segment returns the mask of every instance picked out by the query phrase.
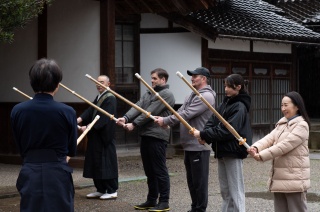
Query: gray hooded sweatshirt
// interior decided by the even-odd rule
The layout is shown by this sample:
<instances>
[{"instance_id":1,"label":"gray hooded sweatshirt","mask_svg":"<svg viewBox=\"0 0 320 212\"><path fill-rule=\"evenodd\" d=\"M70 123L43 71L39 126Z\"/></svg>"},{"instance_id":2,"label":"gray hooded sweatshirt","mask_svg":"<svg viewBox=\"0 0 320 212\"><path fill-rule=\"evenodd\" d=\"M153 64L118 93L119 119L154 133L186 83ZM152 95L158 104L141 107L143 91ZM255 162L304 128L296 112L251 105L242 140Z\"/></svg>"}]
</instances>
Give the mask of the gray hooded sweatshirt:
<instances>
[{"instance_id":1,"label":"gray hooded sweatshirt","mask_svg":"<svg viewBox=\"0 0 320 212\"><path fill-rule=\"evenodd\" d=\"M202 100L193 92L192 92L190 96L186 98L183 105L179 108L177 112L182 118L188 122L190 126L200 131L203 129L208 119L211 117L212 113ZM180 123L180 141L185 151L209 151L205 146L200 144L194 136L190 134L188 129L177 119L175 115L170 115L172 116L164 117L164 124L171 126L176 125L174 124ZM214 107L216 94L208 84L207 86L197 91Z\"/></svg>"}]
</instances>

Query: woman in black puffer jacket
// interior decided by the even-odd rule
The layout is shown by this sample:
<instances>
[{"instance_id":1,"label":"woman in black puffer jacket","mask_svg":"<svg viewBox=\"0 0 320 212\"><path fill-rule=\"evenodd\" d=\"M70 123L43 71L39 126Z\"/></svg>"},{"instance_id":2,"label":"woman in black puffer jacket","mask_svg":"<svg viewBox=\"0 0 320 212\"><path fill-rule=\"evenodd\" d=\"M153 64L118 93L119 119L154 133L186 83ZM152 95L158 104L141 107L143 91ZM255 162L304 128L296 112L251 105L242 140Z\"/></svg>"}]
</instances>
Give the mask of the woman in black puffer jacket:
<instances>
[{"instance_id":1,"label":"woman in black puffer jacket","mask_svg":"<svg viewBox=\"0 0 320 212\"><path fill-rule=\"evenodd\" d=\"M239 144L239 142L227 128L220 121L215 115L212 115L202 131L195 130L194 135L203 145L205 143L212 144L212 148L215 153L215 158L218 158L218 169L221 194L223 199L222 212L233 210L234 211L245 212L245 197L243 173L243 163L242 159L246 158L248 154L245 147ZM250 145L252 144L252 133L250 124L249 111L251 103L251 98L248 94L246 87L248 82L244 80L242 76L238 74L230 74L224 81L226 95L223 101L217 110L221 115L238 133L242 138L246 138L246 142Z\"/></svg>"}]
</instances>

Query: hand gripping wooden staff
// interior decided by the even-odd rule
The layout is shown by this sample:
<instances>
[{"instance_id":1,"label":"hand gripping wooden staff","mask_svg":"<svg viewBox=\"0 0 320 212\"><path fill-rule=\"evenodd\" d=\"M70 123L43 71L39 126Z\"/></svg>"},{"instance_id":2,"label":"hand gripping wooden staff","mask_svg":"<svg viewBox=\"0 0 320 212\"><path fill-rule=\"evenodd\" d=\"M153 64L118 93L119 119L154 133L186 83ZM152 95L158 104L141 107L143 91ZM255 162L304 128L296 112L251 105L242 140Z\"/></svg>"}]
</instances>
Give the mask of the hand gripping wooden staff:
<instances>
[{"instance_id":1,"label":"hand gripping wooden staff","mask_svg":"<svg viewBox=\"0 0 320 212\"><path fill-rule=\"evenodd\" d=\"M102 87L106 88L109 91L120 99L124 101L126 103L133 107L137 110L146 115L147 118L149 118L149 117L154 120L155 120L155 117L150 114L152 113L148 112L137 105L133 103L125 98L108 87L102 84L96 80L91 77L90 75L86 74L85 76L94 82Z\"/></svg>"},{"instance_id":2,"label":"hand gripping wooden staff","mask_svg":"<svg viewBox=\"0 0 320 212\"><path fill-rule=\"evenodd\" d=\"M91 129L95 123L99 120L100 116L98 115L96 115L94 119L87 127L85 131L81 134L77 140L77 145L79 144L84 137Z\"/></svg>"},{"instance_id":3,"label":"hand gripping wooden staff","mask_svg":"<svg viewBox=\"0 0 320 212\"><path fill-rule=\"evenodd\" d=\"M78 94L74 91L70 89L61 83L59 83L61 86L73 94L87 103L103 114L109 117L110 119L115 121L116 122L119 120L115 118L114 115L112 115L106 111L99 107L94 104L88 100Z\"/></svg>"},{"instance_id":4,"label":"hand gripping wooden staff","mask_svg":"<svg viewBox=\"0 0 320 212\"><path fill-rule=\"evenodd\" d=\"M239 142L239 145L244 145L247 149L251 147L246 143L246 139L241 137L229 123L215 110L205 98L203 98L201 94L185 79L182 74L179 71L175 73L190 87L193 91L207 106L215 115L225 126L236 138Z\"/></svg>"},{"instance_id":5,"label":"hand gripping wooden staff","mask_svg":"<svg viewBox=\"0 0 320 212\"><path fill-rule=\"evenodd\" d=\"M173 113L186 128L189 129L189 133L192 134L194 133L195 128L191 127L174 109L158 94L160 93L158 93L144 80L142 78L137 72L135 75L150 91L155 94L160 101ZM203 144L209 149L211 150L211 148L207 143Z\"/></svg>"}]
</instances>

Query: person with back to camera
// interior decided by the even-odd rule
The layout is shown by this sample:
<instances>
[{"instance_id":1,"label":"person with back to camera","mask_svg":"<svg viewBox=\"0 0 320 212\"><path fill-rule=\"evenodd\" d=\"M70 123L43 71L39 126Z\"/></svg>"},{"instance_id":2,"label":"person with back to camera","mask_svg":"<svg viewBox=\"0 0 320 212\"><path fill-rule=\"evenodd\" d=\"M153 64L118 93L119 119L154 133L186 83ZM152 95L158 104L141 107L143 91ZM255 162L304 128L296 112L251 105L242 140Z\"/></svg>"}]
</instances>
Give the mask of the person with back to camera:
<instances>
[{"instance_id":1,"label":"person with back to camera","mask_svg":"<svg viewBox=\"0 0 320 212\"><path fill-rule=\"evenodd\" d=\"M253 144L248 151L258 161L265 161L272 160L272 166L268 183L269 190L274 193L274 212L307 212L307 202L306 195L307 191L310 187L310 165L308 144L310 121L302 98L300 94L294 91L284 94L281 105L281 110L284 116L278 121L274 130L264 137Z\"/></svg>"},{"instance_id":2,"label":"person with back to camera","mask_svg":"<svg viewBox=\"0 0 320 212\"><path fill-rule=\"evenodd\" d=\"M177 119L175 115L172 115L167 117L158 117L155 122L162 126L173 126L176 124L180 123L180 140L184 150L184 163L186 171L187 182L191 199L191 208L190 212L205 212L207 207L208 199L208 187L209 169L210 155L211 151L201 144L189 133L187 128ZM200 99L193 91L185 100L182 106L176 112L193 127L197 129L202 129L212 113L208 107ZM191 71L187 70L187 74L191 76L192 86L199 91L200 94L214 107L216 94L208 83L210 78L210 74L209 70L203 67L201 67Z\"/></svg>"},{"instance_id":3,"label":"person with back to camera","mask_svg":"<svg viewBox=\"0 0 320 212\"><path fill-rule=\"evenodd\" d=\"M62 72L57 64L54 60L46 59L39 59L31 68L29 72L30 83L35 93L32 100L17 104L13 108L11 114L11 123L13 131L13 135L23 161L22 167L19 174L16 185L21 197L20 204L20 211L24 212L43 211L51 212L62 211L74 211L74 188L72 176L72 170L67 163L67 156L75 156L77 143L77 130L76 113L74 109L62 103L54 101L53 97L57 92L59 87L59 83L62 79Z\"/></svg>"},{"instance_id":4,"label":"person with back to camera","mask_svg":"<svg viewBox=\"0 0 320 212\"><path fill-rule=\"evenodd\" d=\"M81 131L86 130L86 126L93 121L96 115L100 115L99 119L87 134L88 138L87 147L85 157L83 173L83 177L88 178L92 178L96 189L96 191L88 194L86 197L89 199L93 199L98 198L102 200L107 200L116 199L118 196L117 189L118 191L118 165L115 140L116 123L108 117L92 107L88 107L77 119L77 122L82 124ZM116 99L114 95L104 87L99 85L95 85L100 95L97 95L93 103L107 112L116 116ZM109 77L105 75L100 75L96 80L108 88L110 85Z\"/></svg>"},{"instance_id":5,"label":"person with back to camera","mask_svg":"<svg viewBox=\"0 0 320 212\"><path fill-rule=\"evenodd\" d=\"M239 141L234 136L220 121L215 115L212 115L202 131L196 130L194 131L194 135L202 145L205 143L212 144L212 148L218 161L218 171L221 195L223 200L221 212L227 212L231 211L240 212L245 212L245 193L243 173L243 159L247 157L248 154L245 147L239 144ZM246 138L246 142L250 145L252 142L252 135L250 123L249 113L251 102L251 97L248 95L247 88L248 81L245 81L241 75L237 74L232 74L224 79L224 83L226 96L218 108L217 111L239 134L242 138Z\"/></svg>"},{"instance_id":6,"label":"person with back to camera","mask_svg":"<svg viewBox=\"0 0 320 212\"><path fill-rule=\"evenodd\" d=\"M146 210L154 212L169 211L170 181L169 175L166 163L166 149L170 136L170 129L160 127L151 119L147 117L139 111L132 107L124 116L125 117L118 118L118 124L121 125L125 124L124 128L129 131L139 128L141 138L140 151L144 170L147 177L148 193L146 202L133 206L137 210ZM152 88L172 107L174 106L175 100L167 82L169 76L166 70L159 68L151 71L151 76ZM136 104L148 112L155 116L169 116L171 113L159 99L159 98L150 91L147 91Z\"/></svg>"}]
</instances>

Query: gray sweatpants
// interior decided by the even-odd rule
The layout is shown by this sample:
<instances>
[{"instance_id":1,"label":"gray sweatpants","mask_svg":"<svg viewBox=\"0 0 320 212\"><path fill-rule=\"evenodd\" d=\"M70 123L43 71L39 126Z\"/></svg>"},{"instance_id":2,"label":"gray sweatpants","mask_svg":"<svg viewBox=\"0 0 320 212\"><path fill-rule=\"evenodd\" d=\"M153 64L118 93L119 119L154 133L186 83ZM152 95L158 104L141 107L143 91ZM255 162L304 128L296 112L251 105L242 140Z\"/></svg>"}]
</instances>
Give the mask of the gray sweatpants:
<instances>
[{"instance_id":1,"label":"gray sweatpants","mask_svg":"<svg viewBox=\"0 0 320 212\"><path fill-rule=\"evenodd\" d=\"M296 192L294 193L274 193L274 206L275 212L306 212L307 210L307 204L306 193L308 192Z\"/></svg>"},{"instance_id":2,"label":"gray sweatpants","mask_svg":"<svg viewBox=\"0 0 320 212\"><path fill-rule=\"evenodd\" d=\"M245 192L244 188L243 169L243 161L242 159L227 157L223 157L225 158L218 159L218 169L220 186L221 194L223 201L222 208L222 212L245 212Z\"/></svg>"}]
</instances>

